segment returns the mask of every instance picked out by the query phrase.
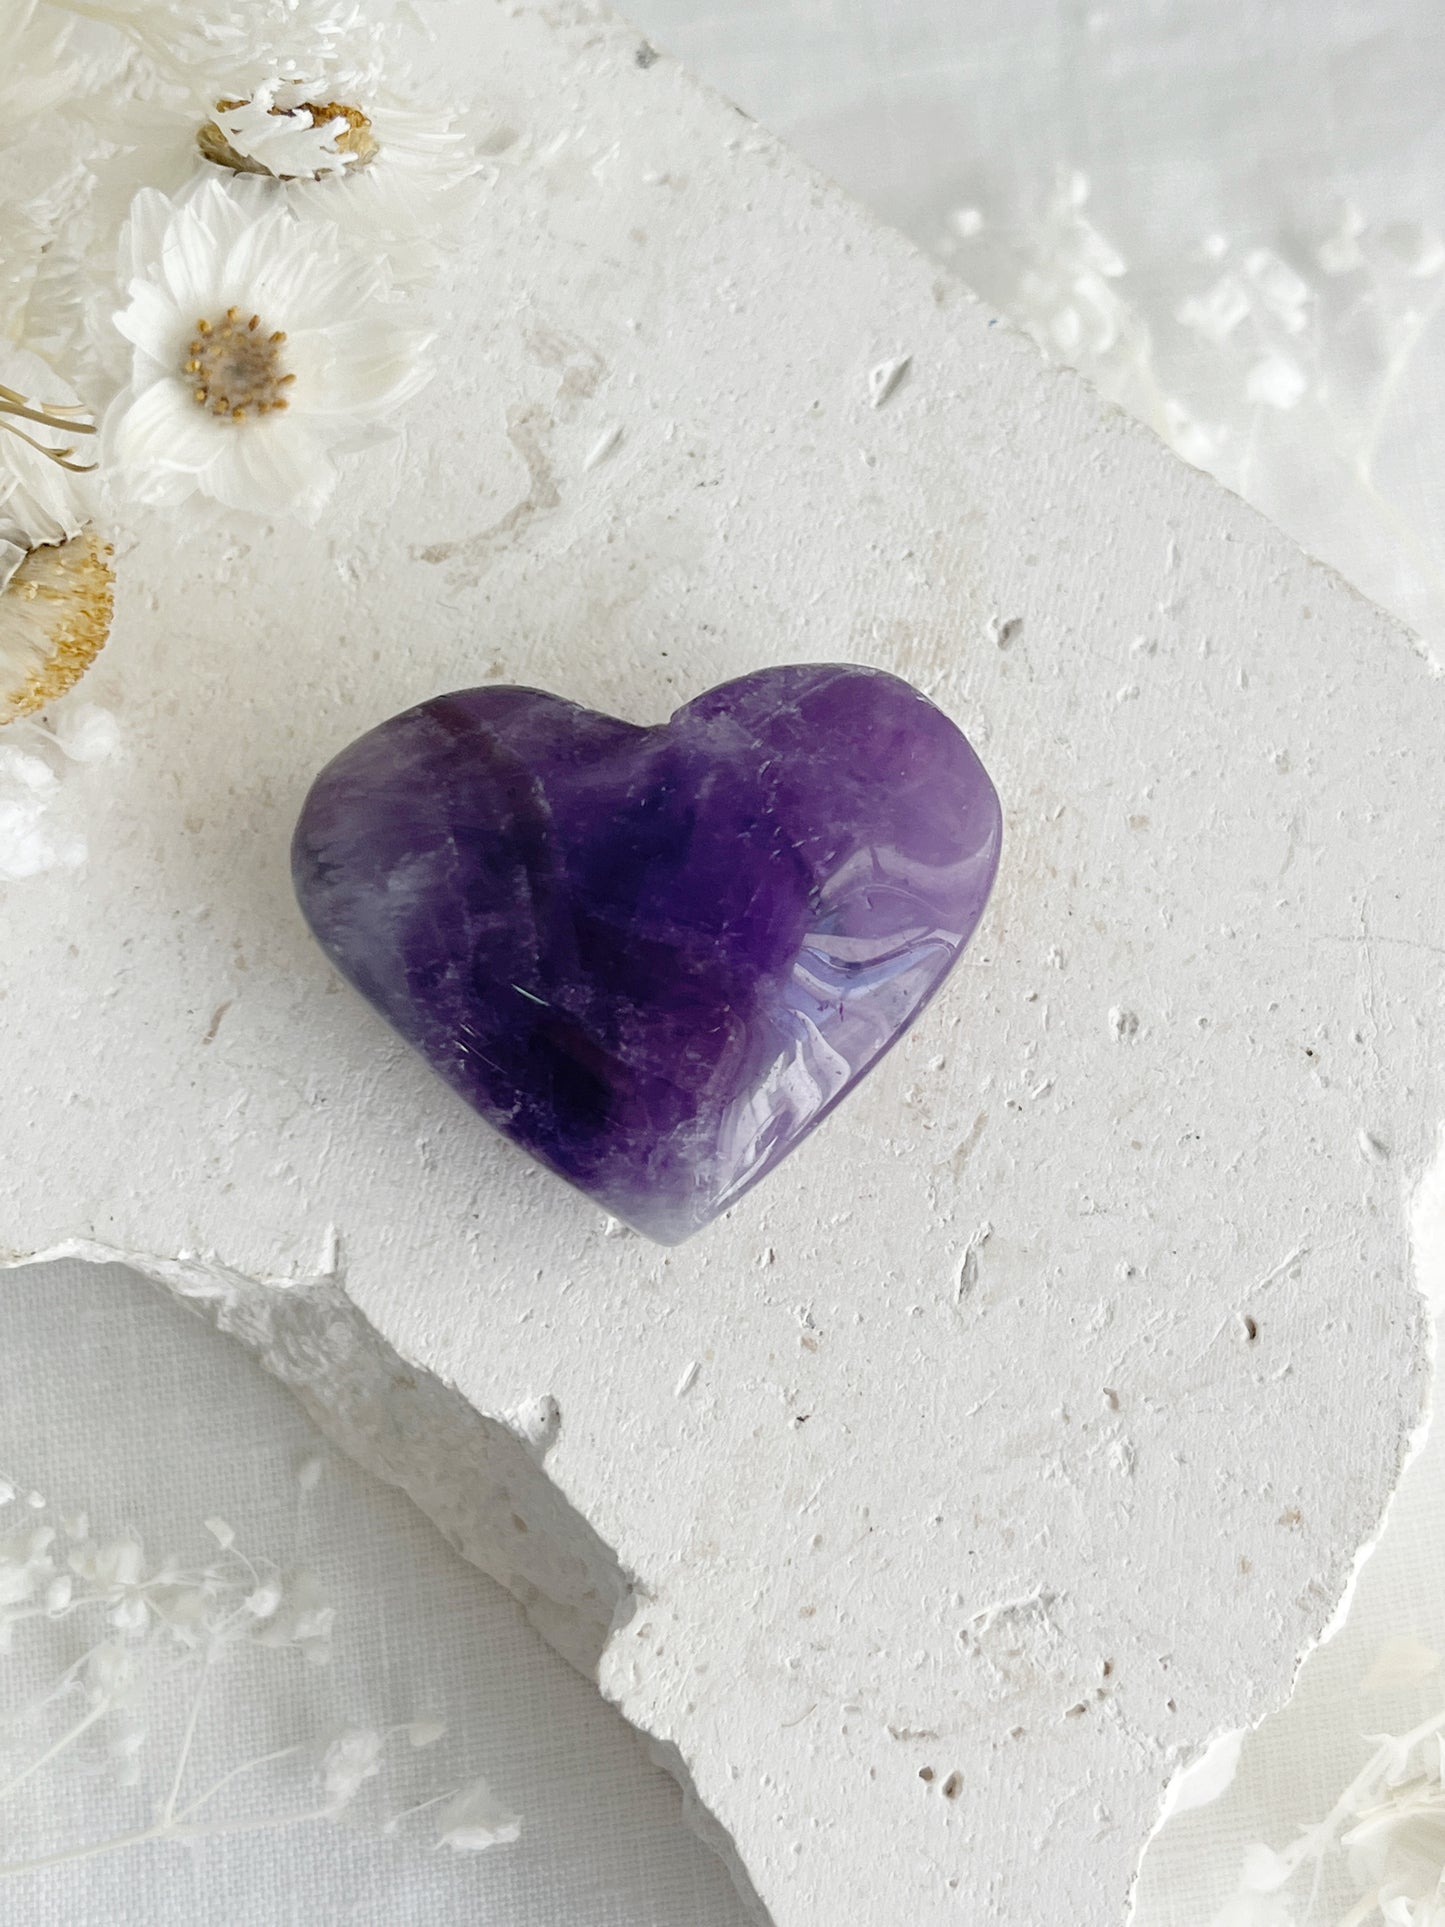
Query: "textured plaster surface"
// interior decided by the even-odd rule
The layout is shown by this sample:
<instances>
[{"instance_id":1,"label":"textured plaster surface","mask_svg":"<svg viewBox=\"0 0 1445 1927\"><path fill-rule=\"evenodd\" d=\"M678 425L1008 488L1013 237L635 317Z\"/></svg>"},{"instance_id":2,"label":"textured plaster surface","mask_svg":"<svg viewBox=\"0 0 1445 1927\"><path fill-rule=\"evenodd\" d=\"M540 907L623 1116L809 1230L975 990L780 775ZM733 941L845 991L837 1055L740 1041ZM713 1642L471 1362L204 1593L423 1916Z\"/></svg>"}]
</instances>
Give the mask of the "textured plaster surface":
<instances>
[{"instance_id":1,"label":"textured plaster surface","mask_svg":"<svg viewBox=\"0 0 1445 1927\"><path fill-rule=\"evenodd\" d=\"M445 12L439 53L484 103L500 155L477 232L455 269L433 383L396 458L375 456L336 523L190 536L158 517L121 553L118 629L93 693L122 716L125 758L87 772L89 871L10 887L0 923L0 1259L83 1248L213 1297L229 1319L288 1314L252 1339L321 1408L348 1409L347 1346L376 1345L352 1448L405 1480L482 1563L555 1602L553 1634L689 1778L778 1926L1118 1921L1165 1780L1191 1748L1279 1702L1379 1519L1424 1396L1425 1316L1411 1284L1402 1193L1434 1136L1445 920L1434 885L1442 691L1405 633L1024 343L626 28L574 6ZM360 729L441 689L495 679L537 684L641 722L762 662L871 662L911 678L969 731L1003 796L1006 849L995 898L965 962L920 1026L818 1135L709 1233L670 1253L625 1235L483 1128L341 984L305 935L286 876L290 826L314 770ZM492 1487L552 1510L539 1551L516 1554ZM444 1394L445 1424L408 1407L408 1373Z\"/></svg>"}]
</instances>

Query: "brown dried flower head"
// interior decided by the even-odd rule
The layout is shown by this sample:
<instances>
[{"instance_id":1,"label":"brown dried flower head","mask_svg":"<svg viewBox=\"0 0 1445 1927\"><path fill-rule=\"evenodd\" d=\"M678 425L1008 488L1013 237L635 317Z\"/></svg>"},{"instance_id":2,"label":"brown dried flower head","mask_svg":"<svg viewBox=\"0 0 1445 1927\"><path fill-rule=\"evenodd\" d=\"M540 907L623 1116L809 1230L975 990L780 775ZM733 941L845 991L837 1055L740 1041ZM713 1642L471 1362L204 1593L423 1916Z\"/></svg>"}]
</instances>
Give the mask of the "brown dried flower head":
<instances>
[{"instance_id":1,"label":"brown dried flower head","mask_svg":"<svg viewBox=\"0 0 1445 1927\"><path fill-rule=\"evenodd\" d=\"M270 115L284 118L301 109L308 113L314 128L342 120L346 124L334 137L334 146L348 168L368 165L380 151L368 117L357 107L345 103L302 101L289 108L272 103L266 110ZM197 146L205 159L231 171L287 180L302 177L284 173L277 175L257 157L237 151L215 120L208 120L197 130ZM247 98L226 98L216 101L217 113L228 113L251 104ZM309 178L324 178L319 171Z\"/></svg>"}]
</instances>

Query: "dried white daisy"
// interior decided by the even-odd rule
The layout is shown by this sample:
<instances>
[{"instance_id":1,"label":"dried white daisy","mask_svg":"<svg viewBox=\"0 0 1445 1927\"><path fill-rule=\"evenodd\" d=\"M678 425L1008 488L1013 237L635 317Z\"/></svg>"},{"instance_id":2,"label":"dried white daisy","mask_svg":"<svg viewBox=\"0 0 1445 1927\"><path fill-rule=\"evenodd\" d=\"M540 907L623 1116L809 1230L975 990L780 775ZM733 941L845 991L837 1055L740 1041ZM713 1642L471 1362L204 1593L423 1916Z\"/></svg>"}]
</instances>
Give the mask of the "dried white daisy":
<instances>
[{"instance_id":1,"label":"dried white daisy","mask_svg":"<svg viewBox=\"0 0 1445 1927\"><path fill-rule=\"evenodd\" d=\"M107 639L112 609L112 581L108 549L88 526L92 507L88 464L78 453L94 429L74 392L37 356L10 343L0 343L0 725L37 710L76 683Z\"/></svg>"},{"instance_id":2,"label":"dried white daisy","mask_svg":"<svg viewBox=\"0 0 1445 1927\"><path fill-rule=\"evenodd\" d=\"M274 80L257 89L249 99L222 98L214 103L214 116L201 122L194 139L204 159L237 173L253 173L287 181L328 178L371 163L378 151L369 116L357 105L332 98L323 84Z\"/></svg>"},{"instance_id":3,"label":"dried white daisy","mask_svg":"<svg viewBox=\"0 0 1445 1927\"><path fill-rule=\"evenodd\" d=\"M41 709L71 688L90 666L109 635L113 606L113 582L109 547L90 529L61 544L36 548L22 559L0 597L0 725Z\"/></svg>"},{"instance_id":4,"label":"dried white daisy","mask_svg":"<svg viewBox=\"0 0 1445 1927\"><path fill-rule=\"evenodd\" d=\"M364 75L350 74L266 81L245 94L192 86L158 99L131 97L108 110L116 149L97 170L85 221L100 237L119 234L135 195L148 186L177 199L193 187L198 172L221 179L220 170L284 183L290 207L299 215L331 222L358 246L386 254L394 283L423 281L442 246L470 208L483 163L453 109L429 93L423 104L411 104L389 87L382 91Z\"/></svg>"},{"instance_id":5,"label":"dried white daisy","mask_svg":"<svg viewBox=\"0 0 1445 1927\"><path fill-rule=\"evenodd\" d=\"M425 336L399 325L388 310L393 285L384 259L347 247L334 225L299 219L275 184L242 176L205 180L177 203L149 189L137 196L121 247L129 299L115 323L133 349L130 383L108 412L104 438L111 479L142 501L170 507L199 492L235 510L289 511L313 520L335 485L334 457L371 444L385 432L386 418L425 384Z\"/></svg>"}]
</instances>

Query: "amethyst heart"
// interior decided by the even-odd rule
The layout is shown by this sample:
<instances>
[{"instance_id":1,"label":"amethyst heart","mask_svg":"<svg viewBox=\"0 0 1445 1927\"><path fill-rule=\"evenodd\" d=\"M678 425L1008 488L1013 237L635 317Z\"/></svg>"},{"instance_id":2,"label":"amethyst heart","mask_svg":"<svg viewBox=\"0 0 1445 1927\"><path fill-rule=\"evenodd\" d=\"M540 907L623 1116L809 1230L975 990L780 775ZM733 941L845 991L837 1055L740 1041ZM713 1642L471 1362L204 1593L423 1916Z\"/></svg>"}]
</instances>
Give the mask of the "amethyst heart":
<instances>
[{"instance_id":1,"label":"amethyst heart","mask_svg":"<svg viewBox=\"0 0 1445 1927\"><path fill-rule=\"evenodd\" d=\"M346 748L317 778L301 814L292 850L296 892L316 938L351 982L485 1119L611 1212L659 1242L676 1244L710 1221L784 1158L913 1022L955 962L981 916L998 864L1001 822L997 793L958 727L904 681L870 668L809 665L761 670L703 694L657 728L638 727L526 688L490 686L435 698L382 724Z\"/></svg>"}]
</instances>

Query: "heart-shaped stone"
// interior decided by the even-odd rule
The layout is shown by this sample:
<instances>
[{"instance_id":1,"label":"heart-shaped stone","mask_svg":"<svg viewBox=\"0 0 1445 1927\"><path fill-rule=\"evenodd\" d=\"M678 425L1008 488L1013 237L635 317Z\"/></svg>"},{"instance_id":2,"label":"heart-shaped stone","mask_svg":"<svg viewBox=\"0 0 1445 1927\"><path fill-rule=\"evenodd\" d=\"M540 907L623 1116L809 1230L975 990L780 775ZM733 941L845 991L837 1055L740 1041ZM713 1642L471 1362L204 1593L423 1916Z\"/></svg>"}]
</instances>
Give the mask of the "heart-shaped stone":
<instances>
[{"instance_id":1,"label":"heart-shaped stone","mask_svg":"<svg viewBox=\"0 0 1445 1927\"><path fill-rule=\"evenodd\" d=\"M960 954L983 910L997 868L1001 825L997 793L958 727L904 681L865 667L806 665L763 670L713 689L655 728L636 727L527 688L489 686L436 698L382 724L349 746L320 774L304 806L292 847L295 888L313 932L343 973L487 1121L618 1217L659 1242L678 1243L716 1216L788 1154L913 1022Z\"/></svg>"}]
</instances>

